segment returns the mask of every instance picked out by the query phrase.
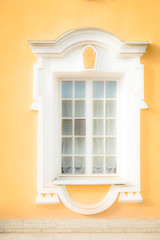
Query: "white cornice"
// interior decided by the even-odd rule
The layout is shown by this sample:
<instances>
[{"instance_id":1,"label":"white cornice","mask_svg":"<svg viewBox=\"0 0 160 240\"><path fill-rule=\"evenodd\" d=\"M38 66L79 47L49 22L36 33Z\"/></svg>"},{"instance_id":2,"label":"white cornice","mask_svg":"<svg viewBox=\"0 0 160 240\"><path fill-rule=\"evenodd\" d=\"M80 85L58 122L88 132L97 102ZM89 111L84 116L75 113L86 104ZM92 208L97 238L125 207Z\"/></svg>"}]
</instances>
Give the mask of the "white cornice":
<instances>
[{"instance_id":1,"label":"white cornice","mask_svg":"<svg viewBox=\"0 0 160 240\"><path fill-rule=\"evenodd\" d=\"M60 56L65 54L76 47L88 44L94 44L105 47L111 51L114 54L120 57L134 57L138 56L139 57L143 55L144 54L148 44L152 43L150 42L126 42L122 41L118 38L112 34L104 31L100 29L78 29L80 30L75 30L68 32L64 34L56 40L54 41L27 41L30 45L34 54L37 56L49 57L53 57L58 55Z\"/></svg>"}]
</instances>

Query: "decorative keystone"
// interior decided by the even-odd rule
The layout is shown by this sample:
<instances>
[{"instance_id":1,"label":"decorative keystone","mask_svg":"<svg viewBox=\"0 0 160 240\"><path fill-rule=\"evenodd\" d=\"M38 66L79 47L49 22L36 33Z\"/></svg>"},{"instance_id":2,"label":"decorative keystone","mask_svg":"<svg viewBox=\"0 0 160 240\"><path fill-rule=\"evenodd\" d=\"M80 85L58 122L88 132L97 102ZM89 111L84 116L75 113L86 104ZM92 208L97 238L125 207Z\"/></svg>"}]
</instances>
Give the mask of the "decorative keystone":
<instances>
[{"instance_id":1,"label":"decorative keystone","mask_svg":"<svg viewBox=\"0 0 160 240\"><path fill-rule=\"evenodd\" d=\"M81 54L83 54L84 68L87 69L94 69L95 67L96 52L94 48L91 46L86 46L84 49L83 53Z\"/></svg>"}]
</instances>

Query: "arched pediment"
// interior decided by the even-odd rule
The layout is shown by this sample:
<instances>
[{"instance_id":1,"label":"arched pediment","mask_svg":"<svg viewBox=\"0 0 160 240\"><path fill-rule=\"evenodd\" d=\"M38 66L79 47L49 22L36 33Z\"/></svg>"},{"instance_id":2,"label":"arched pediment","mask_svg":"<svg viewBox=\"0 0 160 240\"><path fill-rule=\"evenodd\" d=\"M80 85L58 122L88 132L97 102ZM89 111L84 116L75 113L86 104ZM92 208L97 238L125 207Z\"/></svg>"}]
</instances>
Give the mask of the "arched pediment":
<instances>
[{"instance_id":1,"label":"arched pediment","mask_svg":"<svg viewBox=\"0 0 160 240\"><path fill-rule=\"evenodd\" d=\"M65 33L56 40L54 41L28 41L32 48L33 53L37 56L45 56L49 55L53 57L54 56L60 56L65 54L75 48L79 46L88 45L92 45L101 46L109 50L115 55L119 57L129 57L142 56L145 52L145 50L147 46L150 42L124 42L114 35L106 31L100 29L94 28L85 28L83 29L78 29L70 31Z\"/></svg>"}]
</instances>

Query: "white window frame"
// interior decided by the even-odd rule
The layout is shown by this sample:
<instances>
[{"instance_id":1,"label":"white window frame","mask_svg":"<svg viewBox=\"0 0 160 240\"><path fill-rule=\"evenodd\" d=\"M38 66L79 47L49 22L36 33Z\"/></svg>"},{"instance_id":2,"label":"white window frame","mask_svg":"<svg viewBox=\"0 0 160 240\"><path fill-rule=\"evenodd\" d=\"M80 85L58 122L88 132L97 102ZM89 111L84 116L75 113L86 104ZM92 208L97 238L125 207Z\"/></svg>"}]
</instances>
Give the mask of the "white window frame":
<instances>
[{"instance_id":1,"label":"white window frame","mask_svg":"<svg viewBox=\"0 0 160 240\"><path fill-rule=\"evenodd\" d=\"M80 98L76 98L72 97L72 100L85 100L85 116L82 118L85 118L86 122L86 132L85 136L86 142L86 152L85 156L86 168L85 167L86 172L82 174L75 174L73 173L69 174L65 174L61 173L61 167L62 169L61 160L60 161L59 166L58 177L71 177L71 181L73 177L80 177L84 178L85 176L90 177L103 177L102 182L102 184L106 184L104 182L104 177L107 176L107 178L112 176L113 177L117 177L120 175L119 172L119 165L118 168L116 166L116 173L93 173L93 159L92 161L93 153L92 154L93 148L92 144L93 136L93 127L92 123L93 119L93 110L92 108L93 104L92 100L97 100L97 98L93 98L93 82L104 81L102 82L112 81L116 82L116 106L117 104L118 98L118 94L119 81L116 79L94 79L96 78L88 79L79 79L73 78L75 79L61 79L59 83L60 85L60 112L61 110L60 114L62 117L62 100L68 100L67 98L63 99L62 98L62 82L65 81L72 81L73 83L73 88L76 81L84 81L85 83L85 97L84 99ZM61 123L60 130L60 136L58 140L60 141L60 145L61 147L62 135L62 125ZM116 130L118 123L117 125L118 118L117 113L117 105L116 107ZM105 158L105 146L105 140L103 146L104 151L103 158ZM104 86L104 95L103 100L104 102L106 100L105 95L105 83ZM105 136L105 132L104 133L101 137L103 140L109 136ZM116 146L117 144L117 132L115 136L116 140ZM72 181L72 185L76 185L75 181ZM114 154L117 158L117 146L116 149L116 153ZM68 118L73 120L75 118L74 117L70 117ZM72 130L74 133L74 125L73 123ZM105 113L105 102L104 103L104 115ZM103 120L107 118L108 117L103 116ZM103 159L103 163L105 166L105 159ZM102 131L105 131L105 124L104 122L104 130ZM74 136L73 132L71 136ZM74 108L74 105L71 106ZM74 112L73 111L73 116L74 116ZM113 99L109 99L107 100L111 100ZM95 183L91 183L92 185ZM74 153L71 154L74 155ZM99 155L101 154L96 154Z\"/></svg>"},{"instance_id":2,"label":"white window frame","mask_svg":"<svg viewBox=\"0 0 160 240\"><path fill-rule=\"evenodd\" d=\"M85 175L79 176L73 175L65 176L63 175L59 176L60 170L59 171L60 163L60 147L61 143L60 140L61 138L60 133L55 134L55 138L57 135L57 140L54 141L57 142L59 141L59 146L55 150L57 156L58 162L54 156L53 157L54 160L53 165L54 170L57 166L57 170L53 178L52 184L63 185L92 185L119 184L124 184L128 183L128 180L125 172L126 168L122 168L121 166L124 166L124 162L123 164L124 158L121 152L122 146L118 146L118 152L120 153L117 153L118 158L117 163L117 170L118 170L117 174L104 174L106 175L94 174L89 176ZM94 73L94 79L93 76L93 71L84 71L83 75L81 72L81 79L78 78L79 73L66 73L67 77L68 76L65 80L69 80L73 81L76 80L80 80L84 81L88 78L88 81L95 81L116 80L117 82L117 92L119 92L120 84L120 80L124 74L120 73L116 74L116 78L112 72L112 74L108 73L104 73L103 76L100 77L99 73L95 73L95 70ZM121 116L121 117L117 122L117 123L121 121L122 121L122 114L119 114L119 112L123 112L123 110L120 106L124 105L122 97L120 97L117 93L117 99L118 97L117 103L118 107L117 116ZM117 138L119 139L118 143L120 144L123 140L123 138L120 132L122 126L118 126L117 129ZM57 113L59 117L55 116L55 120L53 121L57 121L60 122L60 113L59 108L54 109L53 107L53 116L55 111ZM62 78L61 77L61 73L56 73L57 80L57 84L60 84L60 81L64 79ZM57 124L53 130L54 133L57 129L61 129L60 125ZM58 96L56 101L59 106L59 102L60 96ZM126 162L126 157L125 160Z\"/></svg>"},{"instance_id":3,"label":"white window frame","mask_svg":"<svg viewBox=\"0 0 160 240\"><path fill-rule=\"evenodd\" d=\"M147 106L144 101L144 87L143 66L140 62L140 58L145 52L146 47L151 42L143 42L133 43L123 42L116 37L108 33L98 29L79 29L65 34L55 41L29 41L31 47L33 52L38 59L38 63L34 68L34 84L33 95L34 101L30 109L39 111L38 126L38 196L36 200L36 204L53 204L60 203L59 198L67 207L76 212L83 214L94 214L105 210L113 204L117 198L119 191L120 193L119 201L129 201L133 202L142 201L140 193L140 109L145 109ZM122 107L118 107L121 116L119 120L120 125L118 128L118 137L121 141L118 151L119 156L123 156L118 163L121 167L120 172L120 176L92 177L85 178L69 177L58 182L52 180L57 178L60 147L57 142L57 137L59 134L60 125L56 119L60 119L59 102L59 90L58 83L60 79L94 79L118 79L119 85L119 102ZM68 194L65 185L69 184L107 184L111 184L110 191L102 201L96 204L91 206L79 204L72 200ZM96 61L95 68L87 70L84 67L82 54L84 47L90 45L96 50ZM48 193L44 198L42 193ZM55 193L53 197L49 194Z\"/></svg>"}]
</instances>

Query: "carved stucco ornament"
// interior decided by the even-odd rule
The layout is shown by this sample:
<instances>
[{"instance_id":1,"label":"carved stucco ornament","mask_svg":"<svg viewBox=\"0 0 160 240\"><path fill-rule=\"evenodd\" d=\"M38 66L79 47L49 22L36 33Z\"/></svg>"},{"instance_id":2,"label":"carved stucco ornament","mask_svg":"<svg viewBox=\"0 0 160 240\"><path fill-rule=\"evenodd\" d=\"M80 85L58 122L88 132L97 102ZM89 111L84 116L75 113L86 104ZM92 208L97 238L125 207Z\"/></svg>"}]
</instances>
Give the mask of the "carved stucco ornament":
<instances>
[{"instance_id":1,"label":"carved stucco ornament","mask_svg":"<svg viewBox=\"0 0 160 240\"><path fill-rule=\"evenodd\" d=\"M84 68L85 69L94 69L95 67L96 53L95 49L91 46L88 46L84 47L84 49L82 53L83 54Z\"/></svg>"}]
</instances>

